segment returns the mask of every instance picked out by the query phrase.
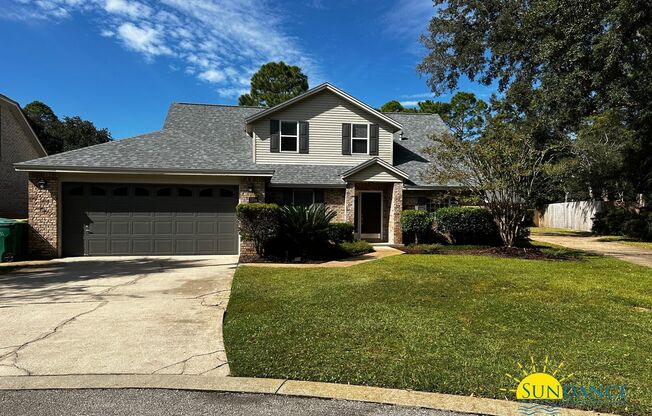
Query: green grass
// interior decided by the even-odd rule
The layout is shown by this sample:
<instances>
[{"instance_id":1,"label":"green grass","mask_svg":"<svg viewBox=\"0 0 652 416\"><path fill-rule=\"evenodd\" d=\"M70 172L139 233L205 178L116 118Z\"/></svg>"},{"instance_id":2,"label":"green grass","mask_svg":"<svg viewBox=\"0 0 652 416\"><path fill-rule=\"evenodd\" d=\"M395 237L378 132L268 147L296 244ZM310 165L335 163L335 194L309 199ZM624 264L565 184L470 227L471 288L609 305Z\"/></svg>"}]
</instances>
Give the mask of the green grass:
<instances>
[{"instance_id":1,"label":"green grass","mask_svg":"<svg viewBox=\"0 0 652 416\"><path fill-rule=\"evenodd\" d=\"M529 229L531 234L560 234L582 236L591 236L593 233L586 231L582 231L567 229L558 228L536 227L530 227Z\"/></svg>"},{"instance_id":2,"label":"green grass","mask_svg":"<svg viewBox=\"0 0 652 416\"><path fill-rule=\"evenodd\" d=\"M603 242L616 242L620 244L628 245L648 249L652 249L652 242L648 242L633 240L629 238L622 236L606 236L599 239L598 241Z\"/></svg>"},{"instance_id":3,"label":"green grass","mask_svg":"<svg viewBox=\"0 0 652 416\"><path fill-rule=\"evenodd\" d=\"M583 407L634 414L652 414L652 270L607 257L589 257L575 261L520 260L474 255L452 254L448 255L401 255L347 268L277 269L246 267L237 268L225 322L224 335L232 375L283 378L369 385L499 398L505 397L500 387L514 387L504 373L517 373L517 362L527 362L532 355L539 363L548 355L554 362L565 361L564 374L573 373L572 384L624 384L628 386L628 407L596 404Z\"/></svg>"}]
</instances>

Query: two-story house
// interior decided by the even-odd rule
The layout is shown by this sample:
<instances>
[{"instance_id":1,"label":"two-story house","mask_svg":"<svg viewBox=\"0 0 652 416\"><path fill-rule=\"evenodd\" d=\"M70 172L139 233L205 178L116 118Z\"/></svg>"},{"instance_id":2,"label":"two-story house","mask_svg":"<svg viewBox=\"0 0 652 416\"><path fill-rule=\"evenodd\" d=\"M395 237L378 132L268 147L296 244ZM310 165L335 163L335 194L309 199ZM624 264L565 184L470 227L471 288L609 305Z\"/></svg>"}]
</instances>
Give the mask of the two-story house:
<instances>
[{"instance_id":1,"label":"two-story house","mask_svg":"<svg viewBox=\"0 0 652 416\"><path fill-rule=\"evenodd\" d=\"M430 136L444 132L446 128L437 114L382 113L329 84L323 84L272 108L172 103L162 129L155 132L17 164L15 169L29 173L31 248L33 254L48 257L78 255L237 254L241 249L235 210L237 204L257 201L296 204L324 203L337 212L337 221L354 223L358 238L393 244L401 244L400 212L450 187L428 181L426 173L432 164L422 149L431 144Z\"/></svg>"},{"instance_id":2,"label":"two-story house","mask_svg":"<svg viewBox=\"0 0 652 416\"><path fill-rule=\"evenodd\" d=\"M0 93L0 217L9 218L27 218L28 212L27 172L15 172L14 164L20 162L46 156L46 152L27 120L18 103Z\"/></svg>"}]
</instances>

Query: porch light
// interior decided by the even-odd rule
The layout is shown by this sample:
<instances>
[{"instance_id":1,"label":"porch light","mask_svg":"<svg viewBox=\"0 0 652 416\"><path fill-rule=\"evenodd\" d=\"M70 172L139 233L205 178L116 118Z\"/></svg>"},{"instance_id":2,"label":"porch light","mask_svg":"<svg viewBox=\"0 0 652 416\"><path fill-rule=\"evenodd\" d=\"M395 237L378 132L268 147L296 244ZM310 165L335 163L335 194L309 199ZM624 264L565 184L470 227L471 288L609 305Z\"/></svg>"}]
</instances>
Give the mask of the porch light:
<instances>
[{"instance_id":1,"label":"porch light","mask_svg":"<svg viewBox=\"0 0 652 416\"><path fill-rule=\"evenodd\" d=\"M42 178L38 178L37 182L36 182L39 189L43 190L46 189L47 185L47 181L46 179L41 177Z\"/></svg>"},{"instance_id":2,"label":"porch light","mask_svg":"<svg viewBox=\"0 0 652 416\"><path fill-rule=\"evenodd\" d=\"M252 193L254 192L254 188L252 183L249 183L248 188L248 192Z\"/></svg>"}]
</instances>

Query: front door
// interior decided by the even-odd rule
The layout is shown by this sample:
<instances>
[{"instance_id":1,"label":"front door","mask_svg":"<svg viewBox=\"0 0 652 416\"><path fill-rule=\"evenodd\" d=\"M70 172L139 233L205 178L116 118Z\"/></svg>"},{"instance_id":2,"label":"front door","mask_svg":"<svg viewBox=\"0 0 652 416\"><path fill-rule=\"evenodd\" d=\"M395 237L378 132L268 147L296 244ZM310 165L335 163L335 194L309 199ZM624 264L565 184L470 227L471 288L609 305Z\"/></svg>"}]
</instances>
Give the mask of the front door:
<instances>
[{"instance_id":1,"label":"front door","mask_svg":"<svg viewBox=\"0 0 652 416\"><path fill-rule=\"evenodd\" d=\"M360 192L358 199L359 203L357 212L359 221L357 220L359 238L367 238L382 239L382 192L372 191L374 192Z\"/></svg>"}]
</instances>

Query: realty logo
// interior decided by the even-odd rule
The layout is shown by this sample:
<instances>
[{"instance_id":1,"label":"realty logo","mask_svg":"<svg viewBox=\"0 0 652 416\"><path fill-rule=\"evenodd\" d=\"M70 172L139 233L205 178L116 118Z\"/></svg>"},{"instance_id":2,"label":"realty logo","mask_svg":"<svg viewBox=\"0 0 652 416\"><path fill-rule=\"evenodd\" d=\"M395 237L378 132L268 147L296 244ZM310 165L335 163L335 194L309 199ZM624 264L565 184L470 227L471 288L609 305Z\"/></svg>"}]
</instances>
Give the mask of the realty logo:
<instances>
[{"instance_id":1,"label":"realty logo","mask_svg":"<svg viewBox=\"0 0 652 416\"><path fill-rule=\"evenodd\" d=\"M525 366L519 362L517 364L519 368L519 375L518 377L508 373L505 375L516 384L514 388L501 388L502 391L515 393L517 400L541 400L560 401L564 400L565 387L561 384L572 377L573 373L562 377L561 372L564 366L564 362L560 362L557 366L551 365L548 357L546 356L544 363L538 367L533 357L531 357L529 366ZM531 416L539 414L552 415L556 415L561 414L559 408L535 403L525 404L519 406L519 413L527 416Z\"/></svg>"}]
</instances>

